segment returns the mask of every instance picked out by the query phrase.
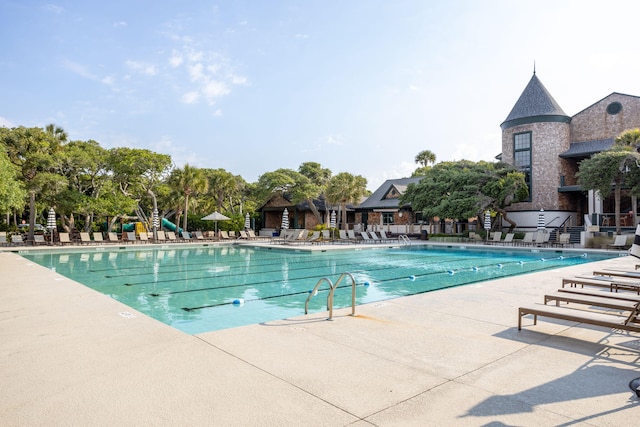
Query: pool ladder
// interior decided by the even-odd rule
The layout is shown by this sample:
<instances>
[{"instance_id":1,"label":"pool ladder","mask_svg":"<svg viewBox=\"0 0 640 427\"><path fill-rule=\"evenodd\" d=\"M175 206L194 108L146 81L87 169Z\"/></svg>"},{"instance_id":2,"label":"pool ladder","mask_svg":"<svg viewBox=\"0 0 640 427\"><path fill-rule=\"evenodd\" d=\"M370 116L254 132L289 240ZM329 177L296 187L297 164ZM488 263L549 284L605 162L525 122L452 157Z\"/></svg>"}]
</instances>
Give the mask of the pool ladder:
<instances>
[{"instance_id":1,"label":"pool ladder","mask_svg":"<svg viewBox=\"0 0 640 427\"><path fill-rule=\"evenodd\" d=\"M404 235L399 235L398 238L399 243L402 244L411 245L411 242L409 238L406 234L402 234Z\"/></svg>"},{"instance_id":2,"label":"pool ladder","mask_svg":"<svg viewBox=\"0 0 640 427\"><path fill-rule=\"evenodd\" d=\"M352 297L352 309L351 316L356 316L355 310L356 290L356 282L352 274L348 272L343 272L335 283L334 285L329 277L322 277L316 284L307 298L305 304L305 315L308 314L308 305L311 298L317 294L317 291L323 282L327 282L329 285L329 293L327 299L327 308L329 312L329 316L327 320L333 320L333 301L334 291L343 280L347 277L351 279Z\"/></svg>"}]
</instances>

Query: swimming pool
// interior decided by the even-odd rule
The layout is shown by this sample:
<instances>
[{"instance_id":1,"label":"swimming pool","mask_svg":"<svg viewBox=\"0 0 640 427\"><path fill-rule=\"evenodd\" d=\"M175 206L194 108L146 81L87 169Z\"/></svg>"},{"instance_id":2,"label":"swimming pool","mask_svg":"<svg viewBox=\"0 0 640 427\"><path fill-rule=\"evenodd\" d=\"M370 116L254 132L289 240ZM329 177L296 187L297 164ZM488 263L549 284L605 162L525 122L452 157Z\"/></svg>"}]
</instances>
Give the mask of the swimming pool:
<instances>
[{"instance_id":1,"label":"swimming pool","mask_svg":"<svg viewBox=\"0 0 640 427\"><path fill-rule=\"evenodd\" d=\"M152 248L101 247L80 252L23 252L22 256L113 298L135 309L184 332L194 334L303 315L307 297L318 281L325 277L335 282L342 272L350 272L356 280L356 304L367 303L516 275L607 259L616 255L546 250L499 250L482 248L421 246L412 247L316 251L286 250L244 245L213 245ZM351 303L351 282L344 281L335 291L334 308L349 307ZM309 303L309 312L326 311L327 285L323 284Z\"/></svg>"}]
</instances>

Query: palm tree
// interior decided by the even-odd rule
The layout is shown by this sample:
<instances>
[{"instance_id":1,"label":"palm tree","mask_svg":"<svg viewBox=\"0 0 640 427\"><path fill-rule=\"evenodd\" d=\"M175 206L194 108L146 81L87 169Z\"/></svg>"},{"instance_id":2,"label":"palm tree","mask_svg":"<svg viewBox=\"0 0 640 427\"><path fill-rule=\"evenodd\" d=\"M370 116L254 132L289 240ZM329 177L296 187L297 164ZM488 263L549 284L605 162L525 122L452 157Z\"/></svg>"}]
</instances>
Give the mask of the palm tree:
<instances>
[{"instance_id":1,"label":"palm tree","mask_svg":"<svg viewBox=\"0 0 640 427\"><path fill-rule=\"evenodd\" d=\"M184 168L175 170L173 176L173 183L177 191L181 196L183 198L184 206L183 230L187 231L188 209L190 204L194 202L197 196L207 191L208 187L208 181L204 172L200 169L185 164ZM195 199L190 202L190 197Z\"/></svg>"},{"instance_id":2,"label":"palm tree","mask_svg":"<svg viewBox=\"0 0 640 427\"><path fill-rule=\"evenodd\" d=\"M419 164L423 167L427 167L430 164L435 164L436 160L436 156L432 151L428 150L422 150L415 158L415 162Z\"/></svg>"},{"instance_id":3,"label":"palm tree","mask_svg":"<svg viewBox=\"0 0 640 427\"><path fill-rule=\"evenodd\" d=\"M347 172L343 172L336 175L330 179L327 185L326 192L327 201L332 204L339 204L341 212L342 225L342 229L347 230L346 211L347 204L358 204L361 198L367 194L366 186L367 182L365 178L361 176L355 176Z\"/></svg>"}]
</instances>

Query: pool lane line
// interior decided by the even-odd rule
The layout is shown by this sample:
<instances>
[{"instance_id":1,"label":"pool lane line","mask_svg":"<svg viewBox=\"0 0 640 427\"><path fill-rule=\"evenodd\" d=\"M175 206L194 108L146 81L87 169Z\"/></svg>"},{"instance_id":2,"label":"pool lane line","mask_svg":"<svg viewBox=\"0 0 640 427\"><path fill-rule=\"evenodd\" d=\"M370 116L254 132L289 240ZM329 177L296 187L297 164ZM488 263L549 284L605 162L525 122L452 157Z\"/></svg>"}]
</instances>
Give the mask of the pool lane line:
<instances>
[{"instance_id":1,"label":"pool lane line","mask_svg":"<svg viewBox=\"0 0 640 427\"><path fill-rule=\"evenodd\" d=\"M270 280L266 281L226 285L222 286L190 289L149 294L150 296L155 297L174 295L188 293L210 291L252 286L261 285L272 283L281 283L283 280ZM450 275L449 270L439 270L437 271L432 271L421 274L412 275L417 278L433 276L441 274L445 274ZM398 268L406 268L403 266L397 266L393 267L382 267L375 269L357 270L353 273L365 273L372 271L388 270ZM406 280L409 276L401 276L385 279L372 279L376 283L383 283L398 280ZM293 281L315 279L319 279L328 276L325 274L287 279ZM502 266L516 264L521 265L519 261L508 262L502 263ZM463 270L458 270L458 272L466 271L468 272L473 271L470 267ZM496 277L503 277L516 276L516 274L508 274ZM492 263L485 266L496 266L499 264L492 261ZM485 277L479 280L490 280L494 279ZM551 267L539 269L541 270L548 269ZM530 270L531 273L539 270Z\"/></svg>"},{"instance_id":2,"label":"pool lane line","mask_svg":"<svg viewBox=\"0 0 640 427\"><path fill-rule=\"evenodd\" d=\"M260 275L282 271L282 263L275 263L278 267L277 269L271 270L264 270L247 272L243 272L243 275ZM237 276L239 273L230 273L193 277L188 278L195 280L209 278L221 278ZM126 283L124 284L128 286L149 284L154 283L171 282L182 279L168 279L164 280L158 280L133 283L130 284ZM180 271L169 271L161 273L156 273L152 272L141 274L139 275L151 275L158 276L164 274L174 274L184 272L192 273L195 270L184 270ZM355 260L348 263L341 264L339 263L332 265L322 267L330 268L348 266L356 264L358 265L362 265L362 260ZM307 264L299 264L293 263L293 266L288 269L290 271L305 270L309 268ZM128 278L136 275L128 275L124 276L103 276L108 279L123 277ZM410 268L405 265L399 266L391 266L387 268ZM465 260L468 258L459 258L461 259L446 260L449 262L456 262L461 260ZM206 271L210 269L199 269L194 272ZM341 258L331 259L332 262L340 259Z\"/></svg>"},{"instance_id":3,"label":"pool lane line","mask_svg":"<svg viewBox=\"0 0 640 427\"><path fill-rule=\"evenodd\" d=\"M417 295L444 289L468 285L481 282L508 277L514 277L520 275L510 274L505 274L494 278L487 278L485 277L470 281L466 281L463 283L455 283L431 289L427 289L416 292L412 292L387 298L385 300L398 298L400 297ZM309 291L301 291L284 294L272 295L269 296L244 300L245 303L271 299L289 297L299 295L309 294ZM233 305L233 301L194 307L183 307L182 310L189 312L202 309L218 307L228 305ZM407 276L403 276L380 280L375 280L375 283L383 283L397 281L403 281L407 280ZM437 273L430 273L416 276L416 278L421 277L431 276L435 274L449 274L446 272L439 272ZM545 270L550 268L542 268L529 271L527 274ZM343 286L339 286L335 289L351 288L351 285L344 285ZM318 292L327 292L329 289L318 289ZM364 284L356 284L356 287L364 286Z\"/></svg>"},{"instance_id":4,"label":"pool lane line","mask_svg":"<svg viewBox=\"0 0 640 427\"><path fill-rule=\"evenodd\" d=\"M158 267L165 269L169 268L172 269L191 266L206 266L209 268L196 269L187 271L206 271L212 267L211 261L206 263L165 264L162 264ZM281 259L272 258L270 259L278 262L260 263L250 266L253 268L258 268L273 265L282 265L283 260ZM344 257L336 256L336 257L317 259L312 260L314 261L331 262L331 261L343 259ZM136 274L125 273L126 277L135 276L140 276L158 273L151 271L147 271ZM241 265L246 264L246 260L239 260L226 263L222 266L232 266L236 264ZM298 257L295 259L286 261L296 264L301 260L310 260L307 256ZM88 272L95 273L99 273L105 271L113 271L112 267L111 269L89 269ZM139 271L141 267L131 267L119 268L118 271L136 270ZM442 255L435 257L429 257L424 261L429 261L440 258L447 259L447 255ZM151 269L155 268L155 265L146 264L142 268L147 269ZM125 275L107 275L107 278L122 277ZM401 254L392 254L399 257Z\"/></svg>"},{"instance_id":5,"label":"pool lane line","mask_svg":"<svg viewBox=\"0 0 640 427\"><path fill-rule=\"evenodd\" d=\"M170 283L186 280L197 280L212 279L212 280L238 276L238 273L215 276L206 276L192 277L177 279L170 279L153 281L149 281L133 283L124 283L123 286L142 286L151 284ZM397 265L393 266L381 266L377 268L367 268L366 271L370 271L388 270L402 268L409 268L405 265ZM331 266L331 268L350 269L347 267L355 265L359 267L363 267L361 262L357 263L355 261L351 263L338 264ZM276 270L262 271L242 274L245 276L262 275L269 273L280 272L282 269L280 268ZM326 274L319 275L288 278L288 280L300 280L310 278L320 278L326 276ZM216 288L198 288L191 290L175 291L175 293L192 292L203 290L207 290L218 289ZM290 268L288 272L303 270L309 270L308 265L296 268ZM280 282L281 280L277 279L266 282L251 282L254 283L261 284L275 282ZM174 293L172 291L164 294L169 295ZM365 271L361 268L356 271ZM252 284L244 284L245 287ZM244 285L232 285L235 286L242 286ZM222 289L225 287L220 287L218 288Z\"/></svg>"},{"instance_id":6,"label":"pool lane line","mask_svg":"<svg viewBox=\"0 0 640 427\"><path fill-rule=\"evenodd\" d=\"M309 291L301 291L285 294L275 295L263 297L244 300L244 303L253 302L283 297L287 297L299 295L309 294ZM195 307L184 307L180 309L189 312L197 310L209 308L213 308L228 305L233 305L233 301L229 302L225 302ZM345 285L339 286L335 289L347 288L351 288L351 285ZM328 289L318 289L317 292L319 293L324 292L328 292ZM356 287L365 285L360 285L356 284Z\"/></svg>"}]
</instances>

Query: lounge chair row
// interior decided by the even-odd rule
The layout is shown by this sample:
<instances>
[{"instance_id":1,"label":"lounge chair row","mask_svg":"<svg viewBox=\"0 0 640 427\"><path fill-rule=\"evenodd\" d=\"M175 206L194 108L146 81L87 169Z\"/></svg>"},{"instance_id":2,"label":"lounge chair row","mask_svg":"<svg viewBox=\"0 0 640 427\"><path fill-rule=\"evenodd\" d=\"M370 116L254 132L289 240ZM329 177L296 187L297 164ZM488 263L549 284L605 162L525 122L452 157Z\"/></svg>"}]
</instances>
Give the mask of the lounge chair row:
<instances>
[{"instance_id":1,"label":"lounge chair row","mask_svg":"<svg viewBox=\"0 0 640 427\"><path fill-rule=\"evenodd\" d=\"M562 280L562 288L544 296L544 304L518 307L518 330L522 330L522 318L527 315L533 315L534 326L539 316L571 321L598 326L634 332L640 332L640 325L638 317L640 312L640 274L634 271L606 270L594 271L592 277L584 277L566 278ZM555 305L547 305L554 300ZM610 290L607 293L602 288Z\"/></svg>"},{"instance_id":2,"label":"lounge chair row","mask_svg":"<svg viewBox=\"0 0 640 427\"><path fill-rule=\"evenodd\" d=\"M469 232L469 242L496 244L511 245L538 246L559 246L564 247L573 245L570 241L571 233L564 233L560 234L557 240L552 242L550 241L551 233L541 232L526 232L523 239L514 239L515 233L507 233L503 240L501 231L492 232L489 239L485 241L480 235L474 232Z\"/></svg>"},{"instance_id":3,"label":"lounge chair row","mask_svg":"<svg viewBox=\"0 0 640 427\"><path fill-rule=\"evenodd\" d=\"M295 229L293 230L283 230L279 237L272 238L271 242L278 244L297 244L301 243L314 244L325 244L329 243L333 244L366 243L372 244L381 243L397 242L399 238L393 238L388 236L384 230L378 233L372 231L368 232L359 232L358 234L353 230L340 230L337 238L332 236L330 230L315 231L311 232L305 229L301 230Z\"/></svg>"}]
</instances>

